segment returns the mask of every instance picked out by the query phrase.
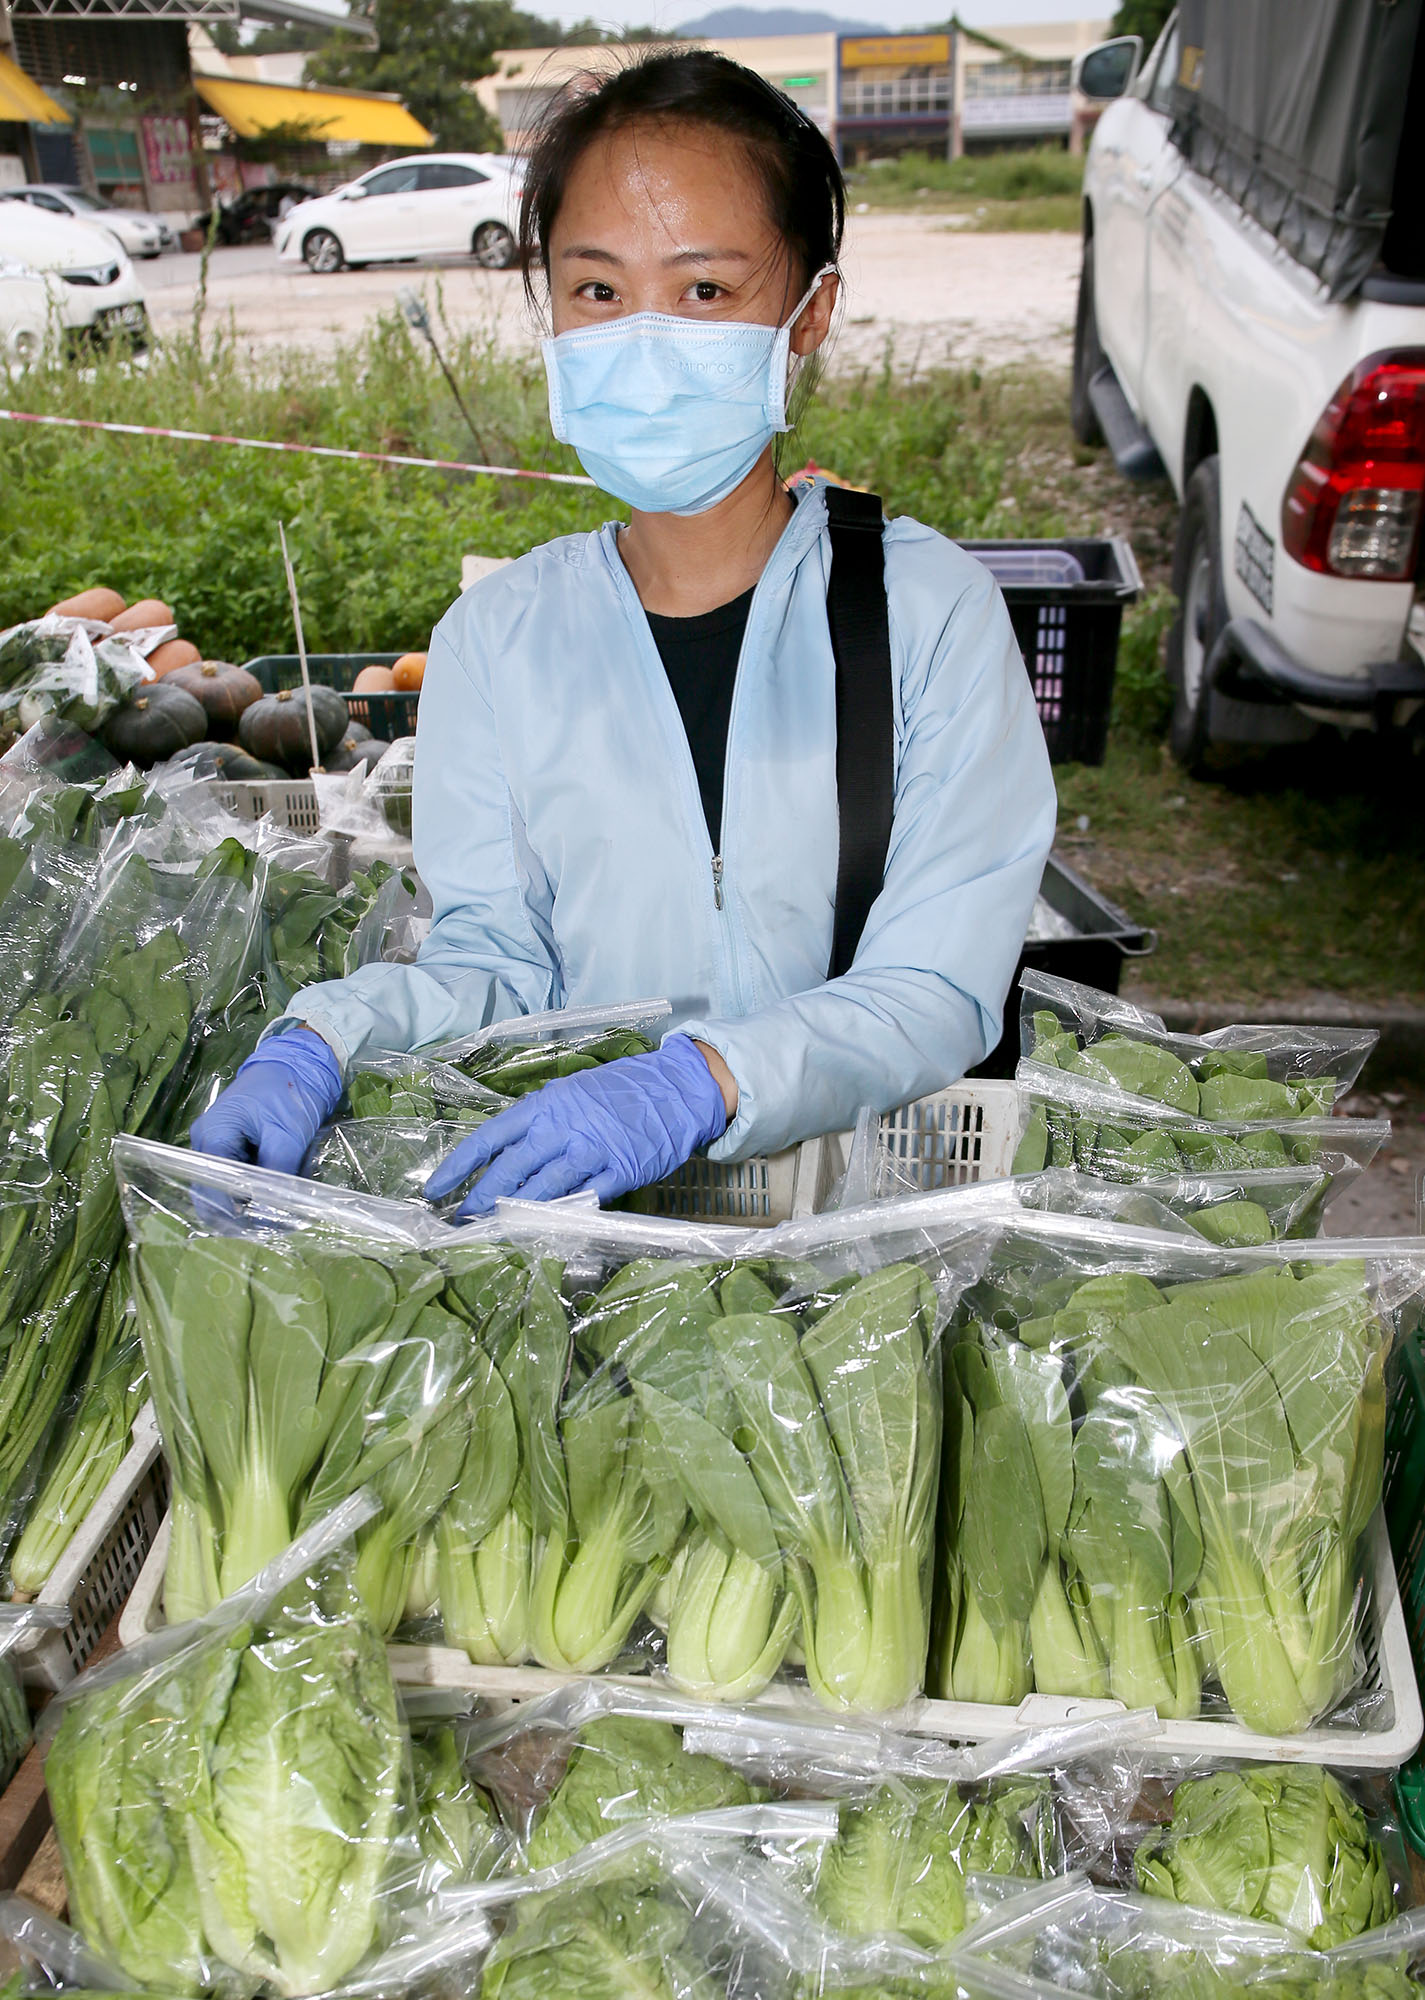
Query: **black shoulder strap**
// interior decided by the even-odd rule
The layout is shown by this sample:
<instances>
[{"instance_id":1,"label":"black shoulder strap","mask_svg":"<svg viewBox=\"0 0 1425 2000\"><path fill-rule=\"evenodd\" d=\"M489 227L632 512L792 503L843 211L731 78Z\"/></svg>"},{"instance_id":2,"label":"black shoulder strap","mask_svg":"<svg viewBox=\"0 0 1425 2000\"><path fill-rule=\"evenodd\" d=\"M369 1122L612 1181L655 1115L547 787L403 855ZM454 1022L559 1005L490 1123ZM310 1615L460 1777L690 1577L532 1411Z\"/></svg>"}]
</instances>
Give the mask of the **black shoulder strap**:
<instances>
[{"instance_id":1,"label":"black shoulder strap","mask_svg":"<svg viewBox=\"0 0 1425 2000\"><path fill-rule=\"evenodd\" d=\"M894 741L889 611L884 578L883 509L878 496L829 486L826 491L832 561L827 600L828 621L836 668L837 784L840 838L832 949L828 977L837 977L850 968L871 907L882 886L891 833L894 803Z\"/></svg>"}]
</instances>

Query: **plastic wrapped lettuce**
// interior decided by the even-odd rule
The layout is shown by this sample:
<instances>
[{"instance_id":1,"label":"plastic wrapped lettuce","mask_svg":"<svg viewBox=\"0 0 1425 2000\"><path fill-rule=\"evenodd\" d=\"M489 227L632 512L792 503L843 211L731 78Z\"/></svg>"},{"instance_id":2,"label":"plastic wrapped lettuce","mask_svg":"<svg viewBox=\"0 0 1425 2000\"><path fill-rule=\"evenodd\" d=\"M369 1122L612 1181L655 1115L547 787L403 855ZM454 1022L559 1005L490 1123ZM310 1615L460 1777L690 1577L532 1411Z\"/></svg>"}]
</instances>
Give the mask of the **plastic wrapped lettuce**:
<instances>
[{"instance_id":1,"label":"plastic wrapped lettuce","mask_svg":"<svg viewBox=\"0 0 1425 2000\"><path fill-rule=\"evenodd\" d=\"M1336 1099L1350 1089L1379 1037L1376 1030L1235 1024L1200 1036L1169 1031L1159 1016L1124 999L1030 967L1021 976L1021 1047L1025 1058L1043 1066L1054 1066L1208 1121L1255 1122L1328 1115Z\"/></svg>"},{"instance_id":2,"label":"plastic wrapped lettuce","mask_svg":"<svg viewBox=\"0 0 1425 2000\"><path fill-rule=\"evenodd\" d=\"M1425 1258L1409 1244L1291 1244L1235 1252L1086 1218L1024 1212L1004 1223L984 1277L965 1294L946 1368L946 1444L934 1686L954 1700L1015 1704L1029 1691L1123 1701L1181 1719L1199 1714L1206 1683L1252 1731L1291 1737L1330 1713L1356 1687L1363 1667L1357 1643L1363 1538L1381 1497L1385 1355L1425 1291Z\"/></svg>"},{"instance_id":3,"label":"plastic wrapped lettuce","mask_svg":"<svg viewBox=\"0 0 1425 2000\"><path fill-rule=\"evenodd\" d=\"M493 1114L491 1110L428 1120L421 1117L361 1117L336 1121L320 1132L302 1168L305 1176L326 1185L383 1198L413 1201L424 1200L425 1184L445 1155ZM436 1206L439 1213L456 1209L467 1191L463 1186Z\"/></svg>"},{"instance_id":4,"label":"plastic wrapped lettuce","mask_svg":"<svg viewBox=\"0 0 1425 2000\"><path fill-rule=\"evenodd\" d=\"M1317 1951L1332 1948L1388 1922L1396 1913L1396 1894L1386 1853L1370 1831L1363 1808L1336 1777L1319 1766L1304 1764L1227 1770L1179 1783L1173 1790L1170 1819L1137 1847L1134 1864L1137 1886L1148 1895L1281 1925Z\"/></svg>"},{"instance_id":5,"label":"plastic wrapped lettuce","mask_svg":"<svg viewBox=\"0 0 1425 2000\"><path fill-rule=\"evenodd\" d=\"M120 1980L159 1993L196 1994L231 1981L285 1995L319 1993L337 1985L382 1942L419 1863L409 1753L383 1645L356 1595L350 1562L331 1553L350 1532L350 1508L202 1622L155 1639L83 1675L59 1697L60 1721L46 1758L46 1777L73 1918L84 1940Z\"/></svg>"},{"instance_id":6,"label":"plastic wrapped lettuce","mask_svg":"<svg viewBox=\"0 0 1425 2000\"><path fill-rule=\"evenodd\" d=\"M1339 1947L1321 1951L1306 1949L1299 1934L1270 1923L1139 1894L1096 1888L1080 1877L1028 1892L987 1915L965 1939L960 1961L972 1991L977 1967L1033 1983L1033 1990L1073 1990L1100 2000L1393 2000L1419 2000L1421 1988L1408 1971L1425 1938L1420 1912L1412 1912Z\"/></svg>"},{"instance_id":7,"label":"plastic wrapped lettuce","mask_svg":"<svg viewBox=\"0 0 1425 2000\"><path fill-rule=\"evenodd\" d=\"M1328 1108L1254 1117L1221 1111L1212 1118L1184 1111L1164 1101L1032 1059L1022 1058L1015 1073L1022 1097L1021 1133L1013 1164L1015 1174L1035 1173L1046 1167L1075 1167L1098 1178L1123 1183L1298 1167L1328 1175L1347 1163L1365 1168L1389 1136L1389 1121L1332 1117Z\"/></svg>"},{"instance_id":8,"label":"plastic wrapped lettuce","mask_svg":"<svg viewBox=\"0 0 1425 2000\"><path fill-rule=\"evenodd\" d=\"M441 1511L456 1493L504 1518L521 1468L512 1432L504 1454L491 1428L508 1416L508 1397L493 1357L506 1327L520 1325L531 1275L519 1257L482 1243L476 1232L444 1230L425 1212L136 1141L115 1151L131 1242L140 1333L175 1493L164 1605L170 1620L198 1614L256 1574L299 1530L364 1485L374 1491L384 1510L359 1536L357 1581L381 1629L394 1630L421 1581L418 1568Z\"/></svg>"}]
</instances>

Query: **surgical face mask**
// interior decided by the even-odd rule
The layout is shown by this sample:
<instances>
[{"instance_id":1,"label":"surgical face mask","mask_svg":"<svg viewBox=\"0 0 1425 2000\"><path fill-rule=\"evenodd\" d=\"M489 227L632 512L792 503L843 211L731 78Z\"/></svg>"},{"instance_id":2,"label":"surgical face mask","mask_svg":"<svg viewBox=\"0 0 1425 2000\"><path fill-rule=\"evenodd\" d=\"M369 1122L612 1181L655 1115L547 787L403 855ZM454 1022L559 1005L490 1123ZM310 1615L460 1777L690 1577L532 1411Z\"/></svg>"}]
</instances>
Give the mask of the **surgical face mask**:
<instances>
[{"instance_id":1,"label":"surgical face mask","mask_svg":"<svg viewBox=\"0 0 1425 2000\"><path fill-rule=\"evenodd\" d=\"M553 434L573 446L585 470L598 486L641 511L695 515L714 507L745 479L774 435L790 428L786 414L791 329L832 268L826 266L782 326L696 320L646 311L544 340Z\"/></svg>"}]
</instances>

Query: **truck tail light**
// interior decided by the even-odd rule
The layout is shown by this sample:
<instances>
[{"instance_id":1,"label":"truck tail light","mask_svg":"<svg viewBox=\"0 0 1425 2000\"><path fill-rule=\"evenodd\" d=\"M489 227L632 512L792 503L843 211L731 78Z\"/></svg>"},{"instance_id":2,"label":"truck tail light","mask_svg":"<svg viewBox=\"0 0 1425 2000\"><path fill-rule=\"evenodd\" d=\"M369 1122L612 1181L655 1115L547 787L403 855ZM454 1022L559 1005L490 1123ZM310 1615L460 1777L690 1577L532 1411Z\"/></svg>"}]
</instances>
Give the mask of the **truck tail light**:
<instances>
[{"instance_id":1,"label":"truck tail light","mask_svg":"<svg viewBox=\"0 0 1425 2000\"><path fill-rule=\"evenodd\" d=\"M1289 481L1282 509L1282 537L1285 550L1308 569L1344 577L1406 582L1415 572L1425 494L1425 348L1375 354L1362 361L1340 385L1318 421Z\"/></svg>"}]
</instances>

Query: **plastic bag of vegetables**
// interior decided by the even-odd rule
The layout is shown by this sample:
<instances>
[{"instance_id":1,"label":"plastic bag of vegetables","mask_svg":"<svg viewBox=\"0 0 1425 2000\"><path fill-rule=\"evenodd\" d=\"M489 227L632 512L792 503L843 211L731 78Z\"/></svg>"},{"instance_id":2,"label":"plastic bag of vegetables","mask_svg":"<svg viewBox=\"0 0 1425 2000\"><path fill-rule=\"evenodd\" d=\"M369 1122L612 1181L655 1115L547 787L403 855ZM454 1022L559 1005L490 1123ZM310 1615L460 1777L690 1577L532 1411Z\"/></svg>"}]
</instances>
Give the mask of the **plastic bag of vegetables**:
<instances>
[{"instance_id":1,"label":"plastic bag of vegetables","mask_svg":"<svg viewBox=\"0 0 1425 2000\"><path fill-rule=\"evenodd\" d=\"M1354 1161L1336 1157L1331 1168L1287 1167L1214 1174L1179 1175L1128 1183L1101 1180L1073 1169L1054 1169L1015 1179L1015 1189L1021 1204L1066 1213L1089 1214L1142 1227L1182 1228L1226 1248L1244 1248L1280 1240L1308 1239L1321 1234L1325 1207L1334 1195L1357 1178L1362 1168Z\"/></svg>"},{"instance_id":2,"label":"plastic bag of vegetables","mask_svg":"<svg viewBox=\"0 0 1425 2000\"><path fill-rule=\"evenodd\" d=\"M337 1121L321 1130L303 1165L303 1175L325 1185L390 1199L423 1202L426 1182L448 1152L493 1113L494 1106L486 1112L429 1121L418 1117L368 1117ZM466 1191L462 1186L437 1207L438 1211L457 1208Z\"/></svg>"},{"instance_id":3,"label":"plastic bag of vegetables","mask_svg":"<svg viewBox=\"0 0 1425 2000\"><path fill-rule=\"evenodd\" d=\"M1262 2000L1419 2000L1420 1988L1408 1971L1425 1941L1425 1913L1413 1911L1336 1948L1310 1951L1297 1933L1274 1924L1203 1907L1181 1906L1152 1896L1094 1887L1080 1877L1026 1892L984 1919L966 1939L960 1960L970 1990L975 1991L977 1969L992 1967L998 1976L1033 1981L1033 1990L1068 1989L1102 2000Z\"/></svg>"},{"instance_id":4,"label":"plastic bag of vegetables","mask_svg":"<svg viewBox=\"0 0 1425 2000\"><path fill-rule=\"evenodd\" d=\"M940 1431L938 1341L946 1310L968 1271L938 1249L924 1265L889 1208L761 1233L685 1227L579 1209L512 1205L498 1219L503 1239L562 1266L573 1310L568 1378L557 1399L558 1448L534 1482L530 1649L542 1664L580 1673L612 1662L644 1611L666 1629L666 1671L681 1687L707 1698L747 1699L796 1657L817 1699L832 1709L893 1710L921 1690L928 1632L929 1580ZM529 1407L551 1409L548 1391L538 1388ZM448 1632L453 1600L443 1597Z\"/></svg>"},{"instance_id":5,"label":"plastic bag of vegetables","mask_svg":"<svg viewBox=\"0 0 1425 2000\"><path fill-rule=\"evenodd\" d=\"M1213 1119L1185 1112L1164 1101L1033 1060L1021 1059L1016 1074L1022 1097L1022 1128L1013 1166L1015 1174L1036 1172L1046 1167L1075 1167L1096 1177L1124 1183L1167 1178L1298 1166L1328 1174L1347 1161L1365 1168L1389 1135L1389 1121L1332 1117L1330 1107L1257 1117L1224 1115Z\"/></svg>"},{"instance_id":6,"label":"plastic bag of vegetables","mask_svg":"<svg viewBox=\"0 0 1425 2000\"><path fill-rule=\"evenodd\" d=\"M73 1919L85 1941L125 1982L149 1991L193 1995L230 1980L286 1995L318 1994L339 1984L386 1938L397 1901L419 1878L419 1855L409 1749L382 1643L355 1593L351 1561L336 1554L366 1507L358 1501L339 1512L201 1623L152 1640L83 1674L54 1704L60 1718L44 1767Z\"/></svg>"},{"instance_id":7,"label":"plastic bag of vegetables","mask_svg":"<svg viewBox=\"0 0 1425 2000\"><path fill-rule=\"evenodd\" d=\"M69 1623L70 1614L67 1606L0 1605L0 1791L8 1785L31 1746L32 1734L28 1703L23 1688L17 1650L45 1631L58 1630Z\"/></svg>"},{"instance_id":8,"label":"plastic bag of vegetables","mask_svg":"<svg viewBox=\"0 0 1425 2000\"><path fill-rule=\"evenodd\" d=\"M659 1028L672 1014L667 1000L646 1000L613 1007L592 1006L557 1010L501 1021L462 1039L433 1045L409 1055L375 1054L357 1058L347 1086L353 1117L443 1117L507 1103L553 1079L652 1048Z\"/></svg>"},{"instance_id":9,"label":"plastic bag of vegetables","mask_svg":"<svg viewBox=\"0 0 1425 2000\"><path fill-rule=\"evenodd\" d=\"M1256 1732L1289 1738L1330 1713L1359 1684L1359 1594L1367 1529L1380 1502L1387 1351L1425 1297L1425 1253L1418 1244L1318 1242L1233 1251L1087 1218L1005 1209L985 1276L964 1294L946 1365L946 1438L934 1685L954 1700L1016 1704L1029 1690L1155 1706L1165 1718L1197 1716L1204 1684L1218 1688L1237 1719Z\"/></svg>"},{"instance_id":10,"label":"plastic bag of vegetables","mask_svg":"<svg viewBox=\"0 0 1425 2000\"><path fill-rule=\"evenodd\" d=\"M170 1620L198 1614L253 1576L302 1528L362 1486L371 1486L385 1511L358 1536L357 1581L381 1629L395 1629L413 1593L424 1611L421 1556L473 1453L475 1467L485 1465L495 1369L485 1343L492 1316L519 1321L533 1277L521 1257L483 1243L478 1232L446 1230L413 1205L381 1202L165 1147L125 1141L114 1152L131 1242L141 1338L175 1493L164 1605Z\"/></svg>"},{"instance_id":11,"label":"plastic bag of vegetables","mask_svg":"<svg viewBox=\"0 0 1425 2000\"><path fill-rule=\"evenodd\" d=\"M1026 1060L1064 1069L1137 1095L1155 1098L1189 1115L1209 1120L1253 1121L1323 1115L1353 1085L1378 1038L1376 1030L1329 1027L1233 1025L1200 1036L1171 1032L1157 1015L1122 998L1030 967L1021 976L1021 1049Z\"/></svg>"}]
</instances>

